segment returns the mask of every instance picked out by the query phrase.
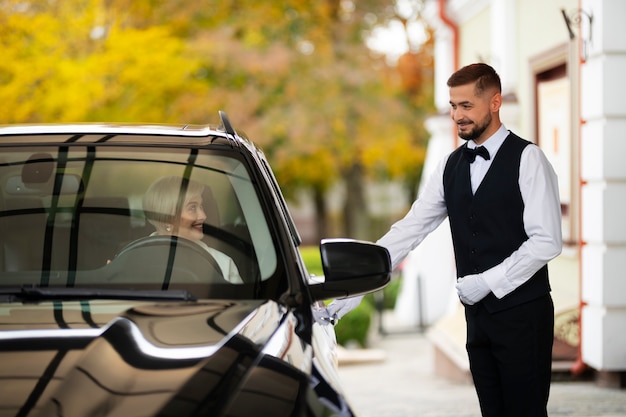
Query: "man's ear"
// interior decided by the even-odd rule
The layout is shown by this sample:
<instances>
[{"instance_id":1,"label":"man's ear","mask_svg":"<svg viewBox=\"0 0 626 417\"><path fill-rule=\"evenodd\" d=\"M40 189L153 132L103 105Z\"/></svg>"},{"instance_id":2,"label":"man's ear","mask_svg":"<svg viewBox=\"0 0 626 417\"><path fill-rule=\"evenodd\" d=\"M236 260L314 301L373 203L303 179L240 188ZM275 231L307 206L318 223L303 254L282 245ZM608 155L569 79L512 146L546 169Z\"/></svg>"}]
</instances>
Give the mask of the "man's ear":
<instances>
[{"instance_id":1,"label":"man's ear","mask_svg":"<svg viewBox=\"0 0 626 417\"><path fill-rule=\"evenodd\" d=\"M502 96L500 92L496 92L492 97L490 101L490 109L492 113L498 112L502 104Z\"/></svg>"}]
</instances>

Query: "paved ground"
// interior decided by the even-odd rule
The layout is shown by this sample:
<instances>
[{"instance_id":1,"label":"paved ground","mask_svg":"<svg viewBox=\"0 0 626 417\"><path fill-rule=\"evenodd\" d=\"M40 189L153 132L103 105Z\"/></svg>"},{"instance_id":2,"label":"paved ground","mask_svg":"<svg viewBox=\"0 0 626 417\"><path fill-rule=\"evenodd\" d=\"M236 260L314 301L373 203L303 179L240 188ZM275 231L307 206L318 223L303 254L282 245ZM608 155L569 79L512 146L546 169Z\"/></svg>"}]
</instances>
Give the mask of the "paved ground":
<instances>
[{"instance_id":1,"label":"paved ground","mask_svg":"<svg viewBox=\"0 0 626 417\"><path fill-rule=\"evenodd\" d=\"M339 373L350 400L359 416L368 417L480 417L479 407L473 385L454 383L438 377L434 374L432 346L427 338L419 332L395 333L384 336L375 334L370 338L371 350L341 353ZM590 381L578 382L562 381L553 382L548 410L551 417L564 416L589 417L626 417L626 389L601 388ZM355 357L369 360L348 362Z\"/></svg>"}]
</instances>

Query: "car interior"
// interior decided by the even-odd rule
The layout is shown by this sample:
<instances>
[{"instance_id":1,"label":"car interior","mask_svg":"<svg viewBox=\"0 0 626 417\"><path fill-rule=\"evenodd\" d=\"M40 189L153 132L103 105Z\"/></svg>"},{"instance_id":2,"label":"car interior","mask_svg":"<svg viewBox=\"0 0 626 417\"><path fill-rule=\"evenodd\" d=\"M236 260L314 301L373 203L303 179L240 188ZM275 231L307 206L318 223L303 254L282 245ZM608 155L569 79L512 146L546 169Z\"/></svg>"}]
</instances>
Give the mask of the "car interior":
<instances>
[{"instance_id":1,"label":"car interior","mask_svg":"<svg viewBox=\"0 0 626 417\"><path fill-rule=\"evenodd\" d=\"M45 147L34 152L32 147L3 147L0 152L0 286L77 287L156 289L192 288L200 286L199 296L206 297L208 283L215 287L231 287L221 292L232 297L247 287L245 297L252 298L249 292L258 293L260 284L276 274L277 264L273 241L262 206L244 164L235 158L206 150L195 156L196 164L189 164L190 149L131 148L117 146L97 148L77 145L65 147ZM214 257L199 245L177 236L154 236L155 228L147 219L142 206L142 196L153 181L161 177L172 175L203 183L202 202L206 213L202 242L232 259L241 277L240 289L234 290L234 283L226 280Z\"/></svg>"}]
</instances>

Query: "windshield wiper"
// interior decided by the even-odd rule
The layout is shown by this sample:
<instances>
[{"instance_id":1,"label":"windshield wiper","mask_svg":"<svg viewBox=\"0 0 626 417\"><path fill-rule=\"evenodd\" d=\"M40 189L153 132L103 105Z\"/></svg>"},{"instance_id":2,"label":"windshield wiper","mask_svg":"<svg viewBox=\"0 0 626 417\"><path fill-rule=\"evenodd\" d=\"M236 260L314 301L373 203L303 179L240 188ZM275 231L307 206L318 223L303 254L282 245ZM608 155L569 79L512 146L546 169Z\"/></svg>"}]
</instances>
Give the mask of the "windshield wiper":
<instances>
[{"instance_id":1,"label":"windshield wiper","mask_svg":"<svg viewBox=\"0 0 626 417\"><path fill-rule=\"evenodd\" d=\"M0 288L0 297L9 301L18 300L36 301L43 300L60 300L104 299L119 300L136 300L195 301L196 297L186 290L170 290L166 291L158 290L105 289L95 288L55 287L46 287L24 286L25 287Z\"/></svg>"}]
</instances>

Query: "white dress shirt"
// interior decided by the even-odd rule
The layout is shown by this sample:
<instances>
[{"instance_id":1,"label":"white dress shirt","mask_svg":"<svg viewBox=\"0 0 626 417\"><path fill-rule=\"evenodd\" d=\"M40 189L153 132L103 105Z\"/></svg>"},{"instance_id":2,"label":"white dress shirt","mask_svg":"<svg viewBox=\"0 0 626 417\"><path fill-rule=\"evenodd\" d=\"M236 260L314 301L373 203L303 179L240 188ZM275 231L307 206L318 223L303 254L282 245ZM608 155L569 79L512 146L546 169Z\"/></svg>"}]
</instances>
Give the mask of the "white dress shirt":
<instances>
[{"instance_id":1,"label":"white dress shirt","mask_svg":"<svg viewBox=\"0 0 626 417\"><path fill-rule=\"evenodd\" d=\"M525 232L529 238L514 252L501 263L482 273L487 284L496 297L501 298L511 292L524 283L549 261L560 254L562 248L561 215L557 176L548 160L538 146L531 146L524 147L521 157L519 171L519 185L524 205L523 219ZM449 155L440 163L406 216L394 224L389 231L377 243L385 247L389 250L394 268L429 234L448 216L444 198L443 174ZM469 167L473 193L479 187L499 149L510 132L502 124L498 131L483 143L489 152L491 159L485 160L479 156ZM467 146L474 147L474 142L470 141Z\"/></svg>"}]
</instances>

